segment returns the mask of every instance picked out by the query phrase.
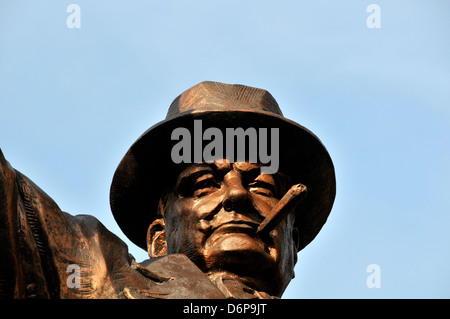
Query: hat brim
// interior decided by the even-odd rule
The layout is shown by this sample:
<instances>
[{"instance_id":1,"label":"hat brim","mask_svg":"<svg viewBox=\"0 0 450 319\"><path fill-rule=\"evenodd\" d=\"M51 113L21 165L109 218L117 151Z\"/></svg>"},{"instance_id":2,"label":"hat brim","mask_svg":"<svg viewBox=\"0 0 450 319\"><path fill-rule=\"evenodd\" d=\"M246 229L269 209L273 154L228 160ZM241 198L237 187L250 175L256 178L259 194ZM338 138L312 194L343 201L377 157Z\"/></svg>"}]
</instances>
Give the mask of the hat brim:
<instances>
[{"instance_id":1,"label":"hat brim","mask_svg":"<svg viewBox=\"0 0 450 319\"><path fill-rule=\"evenodd\" d=\"M172 131L178 127L186 127L192 132L194 120L201 119L204 127L232 127L279 128L279 149L280 169L288 173L293 183L301 183L307 186L308 194L296 210L295 223L299 230L300 242L298 250L302 249L314 239L326 221L333 205L336 189L334 166L326 149L318 138L306 128L281 116L266 111L234 110L226 111L203 110L192 112L185 112L168 120L161 121L142 134L130 148L118 166L114 175L110 192L110 203L113 215L124 234L136 245L147 251L146 235L149 226L158 216L158 204L162 194L173 187L184 165L175 164L171 157L171 149L178 141L171 140Z\"/></svg>"}]
</instances>

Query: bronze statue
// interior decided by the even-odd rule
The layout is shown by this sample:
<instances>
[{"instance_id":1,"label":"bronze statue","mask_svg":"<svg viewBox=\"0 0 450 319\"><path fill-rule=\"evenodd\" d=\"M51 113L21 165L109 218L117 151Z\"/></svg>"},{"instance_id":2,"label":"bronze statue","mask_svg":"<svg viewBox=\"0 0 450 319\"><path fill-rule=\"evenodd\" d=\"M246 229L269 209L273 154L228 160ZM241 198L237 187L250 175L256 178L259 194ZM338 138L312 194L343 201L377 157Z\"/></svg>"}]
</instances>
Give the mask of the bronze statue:
<instances>
[{"instance_id":1,"label":"bronze statue","mask_svg":"<svg viewBox=\"0 0 450 319\"><path fill-rule=\"evenodd\" d=\"M0 151L0 297L6 298L280 298L293 276L298 252L311 242L324 224L331 210L335 195L335 176L331 158L319 139L304 127L283 117L276 101L267 91L241 85L231 85L213 82L202 82L179 95L170 106L166 119L147 130L130 148L118 166L111 185L110 201L113 215L126 236L137 245L148 251L150 259L138 264L129 253L125 243L105 228L96 218L86 215L73 216L60 210L56 203L27 177L11 167ZM244 146L244 139L236 144L229 128L240 128L249 142ZM250 141L258 133L259 159ZM181 134L189 131L197 140L181 140ZM268 138L269 127L273 144L263 145ZM225 153L218 142L227 147ZM238 153L245 149L245 155Z\"/></svg>"}]
</instances>

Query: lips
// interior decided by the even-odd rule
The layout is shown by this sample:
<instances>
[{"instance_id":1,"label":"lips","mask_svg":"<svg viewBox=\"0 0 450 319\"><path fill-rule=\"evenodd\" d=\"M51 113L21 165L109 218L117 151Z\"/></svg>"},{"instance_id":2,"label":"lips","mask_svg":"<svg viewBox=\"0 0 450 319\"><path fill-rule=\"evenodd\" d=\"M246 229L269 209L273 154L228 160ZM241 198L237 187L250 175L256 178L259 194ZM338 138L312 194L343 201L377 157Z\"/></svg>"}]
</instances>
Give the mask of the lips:
<instances>
[{"instance_id":1,"label":"lips","mask_svg":"<svg viewBox=\"0 0 450 319\"><path fill-rule=\"evenodd\" d=\"M226 242L226 245L218 250L225 249L226 251L237 250L265 251L274 245L270 238L261 238L256 232L260 223L245 215L243 215L233 212L228 212L223 214L219 213L215 217L211 222L205 235L204 240L205 247L209 247L209 249L215 246L218 242L222 242L221 239L226 241L232 239L232 242ZM246 240L241 236L247 236Z\"/></svg>"},{"instance_id":2,"label":"lips","mask_svg":"<svg viewBox=\"0 0 450 319\"><path fill-rule=\"evenodd\" d=\"M219 233L240 233L255 234L257 229L259 225L259 223L253 221L245 218L243 219L232 219L228 221L220 223L221 224L217 226L212 228L212 232Z\"/></svg>"}]
</instances>

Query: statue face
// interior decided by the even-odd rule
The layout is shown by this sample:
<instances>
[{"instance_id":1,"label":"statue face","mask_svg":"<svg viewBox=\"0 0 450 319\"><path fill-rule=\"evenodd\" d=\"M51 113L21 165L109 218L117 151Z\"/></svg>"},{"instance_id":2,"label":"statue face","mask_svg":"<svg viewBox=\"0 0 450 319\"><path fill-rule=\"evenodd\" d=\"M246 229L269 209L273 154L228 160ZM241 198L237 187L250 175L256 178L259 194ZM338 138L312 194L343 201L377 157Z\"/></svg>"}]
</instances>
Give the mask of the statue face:
<instances>
[{"instance_id":1,"label":"statue face","mask_svg":"<svg viewBox=\"0 0 450 319\"><path fill-rule=\"evenodd\" d=\"M236 275L242 279L251 287L265 291L280 296L293 276L293 270L296 260L297 231L293 227L293 213L287 216L269 235L262 237L256 234L256 229L286 191L281 175L272 175L260 174L260 165L248 163L215 163L208 164L192 164L180 173L173 196L168 201L164 212L165 228L165 236L168 254L181 253L185 254L205 272L225 271Z\"/></svg>"}]
</instances>

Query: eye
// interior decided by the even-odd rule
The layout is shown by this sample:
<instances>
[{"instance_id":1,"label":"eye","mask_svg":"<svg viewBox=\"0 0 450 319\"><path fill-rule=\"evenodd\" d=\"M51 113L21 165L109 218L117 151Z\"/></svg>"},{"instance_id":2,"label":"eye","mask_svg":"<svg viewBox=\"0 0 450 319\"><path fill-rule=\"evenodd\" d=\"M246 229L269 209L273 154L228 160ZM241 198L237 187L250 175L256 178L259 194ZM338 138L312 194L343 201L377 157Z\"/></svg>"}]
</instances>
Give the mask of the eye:
<instances>
[{"instance_id":1,"label":"eye","mask_svg":"<svg viewBox=\"0 0 450 319\"><path fill-rule=\"evenodd\" d=\"M261 181L255 181L247 185L250 192L269 197L274 197L274 193L275 191L274 186L268 183Z\"/></svg>"},{"instance_id":2,"label":"eye","mask_svg":"<svg viewBox=\"0 0 450 319\"><path fill-rule=\"evenodd\" d=\"M209 174L208 175L198 178L194 183L192 189L193 195L196 197L201 197L209 194L216 191L216 190L220 188L220 185L216 180L213 175Z\"/></svg>"}]
</instances>

